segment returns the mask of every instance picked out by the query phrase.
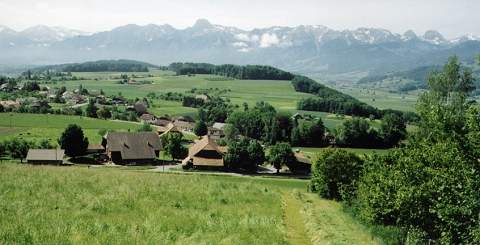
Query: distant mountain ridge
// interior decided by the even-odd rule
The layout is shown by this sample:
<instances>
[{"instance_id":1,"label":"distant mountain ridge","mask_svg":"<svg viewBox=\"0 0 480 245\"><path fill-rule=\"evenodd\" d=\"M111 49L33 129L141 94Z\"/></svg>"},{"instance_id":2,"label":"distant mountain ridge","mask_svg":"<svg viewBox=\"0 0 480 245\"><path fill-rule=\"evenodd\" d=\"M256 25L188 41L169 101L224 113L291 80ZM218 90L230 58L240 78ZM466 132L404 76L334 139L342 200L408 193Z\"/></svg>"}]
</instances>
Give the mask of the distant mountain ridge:
<instances>
[{"instance_id":1,"label":"distant mountain ridge","mask_svg":"<svg viewBox=\"0 0 480 245\"><path fill-rule=\"evenodd\" d=\"M131 59L165 65L176 61L240 64L259 64L272 65L291 71L313 75L350 73L355 72L381 73L393 71L410 69L420 66L437 65L446 61L447 57L455 54L466 60L472 59L475 54L480 52L480 38L472 35L466 35L449 41L436 31L427 31L423 36L410 31L400 34L377 28L359 28L355 30L335 30L319 25L305 25L294 27L279 27L261 28L248 31L237 28L211 24L206 20L198 20L192 27L177 29L169 25L149 25L141 26L132 24L115 28L109 31L90 34L64 28L54 28L39 26L19 32L0 26L0 64L50 64L80 62L104 59Z\"/></svg>"}]
</instances>

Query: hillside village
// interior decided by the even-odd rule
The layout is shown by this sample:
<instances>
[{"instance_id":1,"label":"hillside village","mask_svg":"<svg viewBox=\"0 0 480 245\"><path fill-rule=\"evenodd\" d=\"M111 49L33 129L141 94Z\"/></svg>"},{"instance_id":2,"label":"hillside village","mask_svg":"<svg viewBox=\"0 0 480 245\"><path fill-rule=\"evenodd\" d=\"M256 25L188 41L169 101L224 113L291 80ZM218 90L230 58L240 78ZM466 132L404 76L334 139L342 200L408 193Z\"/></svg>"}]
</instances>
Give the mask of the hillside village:
<instances>
[{"instance_id":1,"label":"hillside village","mask_svg":"<svg viewBox=\"0 0 480 245\"><path fill-rule=\"evenodd\" d=\"M126 165L150 165L179 164L185 169L206 169L220 171L246 171L252 173L259 171L258 166L264 166L272 172L308 174L310 167L310 155L295 147L310 146L308 147L347 146L373 148L391 147L400 141L404 132L385 143L375 132L364 118L345 122L366 125L365 134L371 134L370 139L355 143L353 139L340 139L325 127L321 119L308 113L281 114L267 102L258 101L252 109L244 102L242 108L237 104L233 104L225 95L232 90L215 88L187 90L183 93L156 93L152 91L141 98L127 98L120 93L114 94L102 90L92 90L81 84L76 88L68 89L61 84L71 81L83 81L82 73L73 73L47 69L34 72L28 70L18 79L3 77L1 83L2 98L0 110L5 113L25 113L74 115L107 120L133 121L139 124L137 132L116 132L105 127L101 142L89 142L82 148L76 147L83 138L75 139L67 145L56 145L54 141L44 145L48 148L37 147L34 142L26 142L30 150L15 155L31 163L59 163L72 164L82 158L82 164ZM216 69L222 70L251 69L251 78L270 76L270 79L287 79L295 76L274 68L258 66L242 67L216 67L203 64L177 63L170 66L179 77L186 73L190 78L195 73L204 73ZM180 102L182 106L198 109L197 119L188 115L182 116L156 115L150 111L157 100ZM153 79L153 74L141 75L133 73L129 75L123 74L111 77L118 87L129 86L132 90L139 86L148 86L152 82L137 82L133 79ZM358 109L346 109L343 113L364 113L371 110L373 119L383 113L358 102L351 98L345 97L359 105ZM304 77L294 78L292 83L302 91L308 85L312 94L324 88L310 85L311 81ZM52 154L50 148L66 150L65 161L60 162L58 158L61 154ZM282 148L278 156L272 156L272 147ZM344 96L333 90L330 96ZM391 111L393 115L404 115L400 112ZM73 153L64 147L76 148ZM326 111L338 111L327 106ZM249 147L258 152L247 152ZM229 146L236 147L228 152ZM282 159L278 163L276 158Z\"/></svg>"},{"instance_id":2,"label":"hillside village","mask_svg":"<svg viewBox=\"0 0 480 245\"><path fill-rule=\"evenodd\" d=\"M348 244L403 244L407 241L423 244L445 240L447 244L477 243L475 229L480 221L470 214L480 211L478 190L480 115L479 104L469 96L475 87L471 70L465 69L456 57L451 57L440 72L430 76L430 90L419 96L416 112L376 108L349 95L323 85L310 78L266 66L243 66L188 63L175 63L165 68L147 67L148 72L83 72L72 73L47 69L25 72L17 77L0 77L0 150L0 168L12 174L0 175L7 183L15 183L9 176L20 176L22 183L36 182L31 186L54 186L46 191L62 193L61 204L50 203L41 207L71 213L80 210L105 221L105 216L124 212L130 219L166 209L168 213L156 214L155 222L162 222L173 213L177 214L168 222L179 222L178 228L184 235L189 224L195 224L191 231L214 228L209 234L222 234L216 222L230 225L222 228L237 230L242 216L265 220L242 228L249 240L254 226L263 231L267 227L280 234L273 238L274 244L300 239L304 245L315 239L348 240ZM39 200L53 202L32 196L31 187L17 186L18 191L29 204ZM77 184L69 189L59 184L66 176ZM194 218L182 219L183 212L205 219L196 224ZM16 210L9 207L0 210L0 216L9 219L9 210ZM345 239L335 230L340 227L350 235ZM86 199L105 198L91 202L77 199L83 195ZM18 227L8 225L9 233ZM257 235L263 242L268 236ZM442 215L453 211L452 217ZM412 209L419 215L410 215ZM459 200L467 204L458 205Z\"/></svg>"}]
</instances>

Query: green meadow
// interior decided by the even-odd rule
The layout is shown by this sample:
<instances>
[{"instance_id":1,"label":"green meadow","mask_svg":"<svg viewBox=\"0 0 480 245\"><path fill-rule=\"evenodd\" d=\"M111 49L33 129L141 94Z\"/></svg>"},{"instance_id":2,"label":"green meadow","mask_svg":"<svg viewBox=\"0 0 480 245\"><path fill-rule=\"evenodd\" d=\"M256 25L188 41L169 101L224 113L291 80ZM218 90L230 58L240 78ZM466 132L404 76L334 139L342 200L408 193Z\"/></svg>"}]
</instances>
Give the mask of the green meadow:
<instances>
[{"instance_id":1,"label":"green meadow","mask_svg":"<svg viewBox=\"0 0 480 245\"><path fill-rule=\"evenodd\" d=\"M394 93L382 90L366 89L351 87L342 86L337 88L341 92L348 94L356 98L361 101L371 105L380 109L392 109L404 111L415 111L415 107L418 97L418 92L413 93Z\"/></svg>"},{"instance_id":2,"label":"green meadow","mask_svg":"<svg viewBox=\"0 0 480 245\"><path fill-rule=\"evenodd\" d=\"M241 177L186 174L165 174L142 170L123 170L115 168L57 167L49 166L35 166L6 163L0 165L0 232L0 244L370 244L378 242L368 231L347 214L343 212L340 204L332 201L324 201L315 195L306 193L307 181L291 179L270 179L255 177Z\"/></svg>"},{"instance_id":3,"label":"green meadow","mask_svg":"<svg viewBox=\"0 0 480 245\"><path fill-rule=\"evenodd\" d=\"M91 143L99 144L101 140L101 136L98 133L100 129L114 130L119 131L137 130L141 126L139 123L131 122L104 120L78 116L40 114L0 113L0 140L15 137L19 137L30 140L49 139L54 143L69 124L76 124L82 127L86 136L88 137Z\"/></svg>"},{"instance_id":4,"label":"green meadow","mask_svg":"<svg viewBox=\"0 0 480 245\"><path fill-rule=\"evenodd\" d=\"M162 93L171 92L184 92L189 91L193 88L202 89L217 88L220 90L231 90L221 96L228 98L235 104L241 105L245 102L253 106L256 102L263 101L269 102L279 110L284 111L294 111L297 103L302 97L309 97L313 95L303 93L295 92L289 81L255 80L233 80L228 78L212 75L176 76L171 72L165 71L154 71L147 73L134 73L138 78L133 78L138 81L150 81L154 83L150 84L140 84L136 85L122 84L118 84L120 73L100 72L92 72L72 73L76 76L85 80L59 82L56 86L65 86L69 91L78 88L80 84L85 88L98 91L101 89L108 95L115 95L119 93L128 98L144 97L150 92ZM172 103L166 106L162 106L165 102L161 101L155 111L160 114L167 114L175 111L171 111ZM185 109L176 113L180 114L185 113ZM181 103L176 101L177 106L181 108Z\"/></svg>"},{"instance_id":5,"label":"green meadow","mask_svg":"<svg viewBox=\"0 0 480 245\"><path fill-rule=\"evenodd\" d=\"M189 92L192 88L203 89L217 89L225 92L220 95L229 99L232 103L242 107L245 101L250 106L254 106L256 102L264 101L270 103L279 111L294 113L299 112L303 114L309 114L321 118L329 129L333 129L343 122L346 117L328 113L303 111L296 110L297 102L303 98L308 97L312 97L314 95L304 93L296 92L289 81L255 80L236 80L229 78L213 75L176 76L173 72L165 71L153 70L149 72L139 73L90 72L73 73L76 77L84 79L82 80L59 82L53 86L59 87L64 85L69 90L77 89L81 85L91 91L98 91L102 90L108 95L116 95L120 93L124 96L131 99L144 97L151 92L159 93L176 92ZM197 109L182 106L180 101L169 101L158 99L154 99L149 110L152 113L159 116L164 115L170 115L175 116L182 115L197 116ZM136 85L122 84L117 83L121 74L135 75L137 81L151 81L153 84L140 84ZM380 101L378 104L365 101L381 108L387 108ZM378 122L372 122L373 126L377 126ZM361 95L359 99L366 100ZM407 103L406 108L411 108ZM391 107L397 108L396 104Z\"/></svg>"}]
</instances>

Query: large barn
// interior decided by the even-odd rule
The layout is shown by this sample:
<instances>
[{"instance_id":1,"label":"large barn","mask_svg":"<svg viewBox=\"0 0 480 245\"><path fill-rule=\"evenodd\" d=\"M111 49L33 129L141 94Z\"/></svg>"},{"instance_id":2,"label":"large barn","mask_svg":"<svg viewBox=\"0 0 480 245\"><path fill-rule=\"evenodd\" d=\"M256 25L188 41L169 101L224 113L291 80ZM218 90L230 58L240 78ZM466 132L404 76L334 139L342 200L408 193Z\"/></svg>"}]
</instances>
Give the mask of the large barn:
<instances>
[{"instance_id":1,"label":"large barn","mask_svg":"<svg viewBox=\"0 0 480 245\"><path fill-rule=\"evenodd\" d=\"M28 163L35 164L54 164L58 165L63 164L64 152L64 150L60 149L30 149L27 154L27 155L26 159Z\"/></svg>"},{"instance_id":2,"label":"large barn","mask_svg":"<svg viewBox=\"0 0 480 245\"><path fill-rule=\"evenodd\" d=\"M117 164L149 164L154 163L155 159L159 156L159 153L162 148L159 136L153 132L140 132L136 133L124 132L112 132L107 134L102 143L105 147L107 153L111 161Z\"/></svg>"},{"instance_id":3,"label":"large barn","mask_svg":"<svg viewBox=\"0 0 480 245\"><path fill-rule=\"evenodd\" d=\"M219 146L214 140L207 136L204 136L201 140L197 141L193 146L189 148L189 152L187 157L182 161L182 165L186 166L201 167L224 167L224 163L223 156L225 152L225 149Z\"/></svg>"}]
</instances>

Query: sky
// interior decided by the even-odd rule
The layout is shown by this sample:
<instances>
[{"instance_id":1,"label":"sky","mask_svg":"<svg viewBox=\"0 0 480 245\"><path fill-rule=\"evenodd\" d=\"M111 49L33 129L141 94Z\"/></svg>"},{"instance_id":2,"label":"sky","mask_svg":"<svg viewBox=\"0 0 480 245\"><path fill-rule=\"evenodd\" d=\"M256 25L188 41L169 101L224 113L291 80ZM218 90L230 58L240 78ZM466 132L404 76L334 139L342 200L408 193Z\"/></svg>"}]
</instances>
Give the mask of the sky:
<instances>
[{"instance_id":1,"label":"sky","mask_svg":"<svg viewBox=\"0 0 480 245\"><path fill-rule=\"evenodd\" d=\"M384 28L397 33L402 33L410 29L420 34L431 29L439 31L448 38L452 38L467 34L472 34L480 36L480 13L480 0L294 0L160 0L0 0L0 25L4 25L17 30L40 24L52 26L62 26L90 32L109 30L115 27L127 24L170 24L177 28L185 28L192 25L197 19L204 18L215 24L237 27L248 30L255 28L275 26L321 25L339 30L366 27Z\"/></svg>"}]
</instances>

